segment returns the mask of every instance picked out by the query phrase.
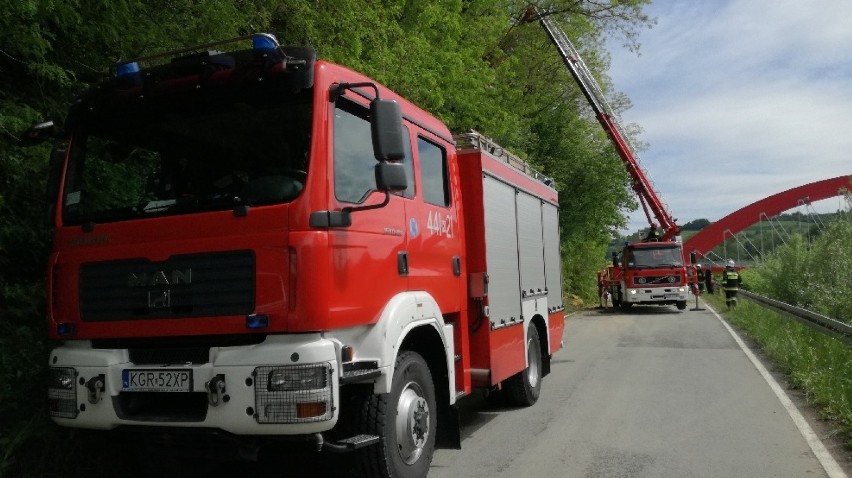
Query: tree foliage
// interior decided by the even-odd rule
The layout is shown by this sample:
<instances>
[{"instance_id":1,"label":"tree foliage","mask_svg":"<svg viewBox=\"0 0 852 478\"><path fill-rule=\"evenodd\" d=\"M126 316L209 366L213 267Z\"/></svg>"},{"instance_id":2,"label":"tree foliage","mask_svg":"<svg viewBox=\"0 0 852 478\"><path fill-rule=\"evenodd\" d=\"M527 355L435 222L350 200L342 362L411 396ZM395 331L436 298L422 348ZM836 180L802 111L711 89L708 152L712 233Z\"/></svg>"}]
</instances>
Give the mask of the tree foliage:
<instances>
[{"instance_id":1,"label":"tree foliage","mask_svg":"<svg viewBox=\"0 0 852 478\"><path fill-rule=\"evenodd\" d=\"M50 240L43 204L49 146L21 149L15 140L26 127L47 118L60 120L76 95L108 74L116 62L180 47L261 31L276 32L281 43L315 47L319 56L366 73L445 121L454 132L476 129L526 159L556 180L560 194L565 284L569 292L588 297L594 296L593 271L603 264L603 252L611 234L625 223L624 213L635 206L627 187L628 177L605 135L591 116L582 97L538 25L518 22L528 3L516 0L440 0L425 2L406 0L202 0L24 0L4 3L4 14L0 18L0 371L0 422L5 424L0 436L0 475L56 475L67 460L55 459L57 469L28 472L26 458L13 459L21 448L50 449L64 439L44 419L33 422L20 417L44 417L42 394L46 350L44 283ZM609 61L603 46L603 34L618 33L631 48L636 46L636 33L653 22L641 12L648 0L541 0L536 7L555 16L579 47L604 88L612 90L605 73ZM614 104L627 108L626 99L611 92ZM93 471L79 462L76 467Z\"/></svg>"}]
</instances>

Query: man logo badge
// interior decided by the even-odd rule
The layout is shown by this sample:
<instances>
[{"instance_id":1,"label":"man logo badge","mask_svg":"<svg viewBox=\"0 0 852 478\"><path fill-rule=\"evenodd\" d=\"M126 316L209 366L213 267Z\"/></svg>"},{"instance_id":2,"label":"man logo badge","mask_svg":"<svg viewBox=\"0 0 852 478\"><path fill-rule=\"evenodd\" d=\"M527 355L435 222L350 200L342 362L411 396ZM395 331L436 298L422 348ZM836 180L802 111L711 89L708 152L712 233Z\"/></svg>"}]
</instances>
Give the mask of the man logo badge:
<instances>
[{"instance_id":1,"label":"man logo badge","mask_svg":"<svg viewBox=\"0 0 852 478\"><path fill-rule=\"evenodd\" d=\"M127 285L132 288L139 287L159 287L166 286L171 287L192 284L192 268L185 269L165 270L160 270L148 272L129 273L127 277ZM171 289L159 289L157 290L148 290L147 294L148 298L148 309L169 309L171 306Z\"/></svg>"},{"instance_id":2,"label":"man logo badge","mask_svg":"<svg viewBox=\"0 0 852 478\"><path fill-rule=\"evenodd\" d=\"M128 287L142 287L171 286L192 283L192 268L178 269L168 271L160 270L151 272L129 273L127 277L128 281L127 283Z\"/></svg>"},{"instance_id":3,"label":"man logo badge","mask_svg":"<svg viewBox=\"0 0 852 478\"><path fill-rule=\"evenodd\" d=\"M148 305L149 309L163 309L170 308L171 304L171 290L156 290L154 291L148 291Z\"/></svg>"}]
</instances>

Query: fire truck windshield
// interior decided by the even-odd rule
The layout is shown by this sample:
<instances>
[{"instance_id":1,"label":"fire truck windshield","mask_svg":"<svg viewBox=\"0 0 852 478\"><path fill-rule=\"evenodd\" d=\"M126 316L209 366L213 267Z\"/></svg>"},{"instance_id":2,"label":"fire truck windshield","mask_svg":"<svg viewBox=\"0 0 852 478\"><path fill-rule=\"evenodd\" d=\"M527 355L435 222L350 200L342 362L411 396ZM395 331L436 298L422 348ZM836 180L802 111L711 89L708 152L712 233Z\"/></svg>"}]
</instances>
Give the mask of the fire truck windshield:
<instances>
[{"instance_id":1,"label":"fire truck windshield","mask_svg":"<svg viewBox=\"0 0 852 478\"><path fill-rule=\"evenodd\" d=\"M636 268L650 268L673 267L679 267L683 265L683 259L681 247L655 247L653 248L635 248L628 251L628 256L626 259L628 266Z\"/></svg>"},{"instance_id":2,"label":"fire truck windshield","mask_svg":"<svg viewBox=\"0 0 852 478\"><path fill-rule=\"evenodd\" d=\"M203 211L226 210L241 205L264 205L288 202L300 195L308 171L311 117L311 89L305 89L295 94L277 94L271 97L233 94L223 95L220 102L209 96L203 101L171 97L164 100L152 100L141 108L114 108L103 113L88 114L74 126L63 197L63 220L67 225L119 221L156 215L176 215Z\"/></svg>"}]
</instances>

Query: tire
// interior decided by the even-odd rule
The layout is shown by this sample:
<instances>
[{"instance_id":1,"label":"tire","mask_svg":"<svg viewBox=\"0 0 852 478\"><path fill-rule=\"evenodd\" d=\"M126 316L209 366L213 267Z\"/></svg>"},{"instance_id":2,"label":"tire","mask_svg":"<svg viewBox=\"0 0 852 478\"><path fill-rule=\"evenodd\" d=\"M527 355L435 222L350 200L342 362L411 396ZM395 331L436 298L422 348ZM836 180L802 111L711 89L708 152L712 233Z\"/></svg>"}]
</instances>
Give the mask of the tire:
<instances>
[{"instance_id":1,"label":"tire","mask_svg":"<svg viewBox=\"0 0 852 478\"><path fill-rule=\"evenodd\" d=\"M437 409L434 386L429 368L424 359L416 352L404 351L397 357L390 394L364 396L359 418L362 433L378 435L380 439L379 443L357 451L357 458L361 476L388 478L419 478L427 476L434 452L437 429Z\"/></svg>"},{"instance_id":2,"label":"tire","mask_svg":"<svg viewBox=\"0 0 852 478\"><path fill-rule=\"evenodd\" d=\"M687 306L686 301L677 301L676 306L678 310L685 310Z\"/></svg>"},{"instance_id":3,"label":"tire","mask_svg":"<svg viewBox=\"0 0 852 478\"><path fill-rule=\"evenodd\" d=\"M543 375L543 362L541 344L535 325L530 324L527 335L527 360L528 366L522 371L506 380L503 387L507 401L512 405L528 407L536 403L540 395Z\"/></svg>"}]
</instances>

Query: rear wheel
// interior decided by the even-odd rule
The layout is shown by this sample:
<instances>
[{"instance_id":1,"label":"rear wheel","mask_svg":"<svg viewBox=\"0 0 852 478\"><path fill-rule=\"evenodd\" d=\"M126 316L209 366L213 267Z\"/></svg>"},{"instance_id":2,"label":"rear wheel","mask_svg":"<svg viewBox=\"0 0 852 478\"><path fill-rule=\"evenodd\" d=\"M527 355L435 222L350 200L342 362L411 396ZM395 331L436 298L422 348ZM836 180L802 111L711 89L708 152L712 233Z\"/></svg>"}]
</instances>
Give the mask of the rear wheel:
<instances>
[{"instance_id":1,"label":"rear wheel","mask_svg":"<svg viewBox=\"0 0 852 478\"><path fill-rule=\"evenodd\" d=\"M360 413L360 428L366 433L378 435L381 439L378 444L358 450L358 457L362 476L390 478L413 478L426 476L433 456L437 429L437 407L431 373L424 359L417 352L403 351L397 359L390 394L365 396Z\"/></svg>"},{"instance_id":2,"label":"rear wheel","mask_svg":"<svg viewBox=\"0 0 852 478\"><path fill-rule=\"evenodd\" d=\"M540 342L538 333L535 325L530 324L527 336L527 361L528 365L526 369L507 379L504 385L504 389L508 402L513 405L522 406L530 406L536 403L540 395L543 367L543 362Z\"/></svg>"}]
</instances>

